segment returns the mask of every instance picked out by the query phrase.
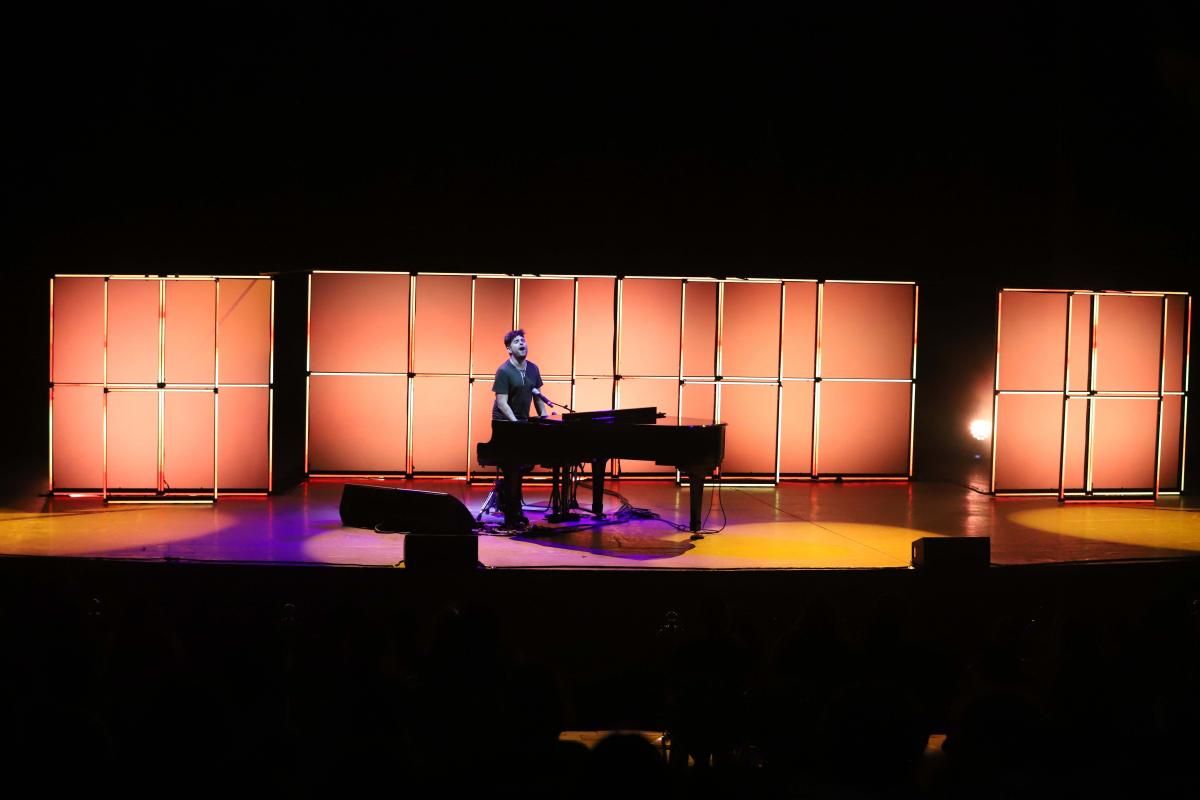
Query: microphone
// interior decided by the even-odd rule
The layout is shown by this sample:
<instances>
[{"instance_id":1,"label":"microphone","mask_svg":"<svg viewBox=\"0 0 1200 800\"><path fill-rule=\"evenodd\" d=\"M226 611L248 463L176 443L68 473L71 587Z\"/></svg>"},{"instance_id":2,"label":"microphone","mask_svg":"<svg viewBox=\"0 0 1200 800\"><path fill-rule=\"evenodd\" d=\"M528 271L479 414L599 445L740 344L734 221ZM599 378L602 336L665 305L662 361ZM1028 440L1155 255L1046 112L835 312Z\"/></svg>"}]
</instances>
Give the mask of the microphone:
<instances>
[{"instance_id":1,"label":"microphone","mask_svg":"<svg viewBox=\"0 0 1200 800\"><path fill-rule=\"evenodd\" d=\"M537 397L538 397L549 406L562 408L573 413L573 409L561 404L556 403L546 396L537 388L532 388L532 394Z\"/></svg>"}]
</instances>

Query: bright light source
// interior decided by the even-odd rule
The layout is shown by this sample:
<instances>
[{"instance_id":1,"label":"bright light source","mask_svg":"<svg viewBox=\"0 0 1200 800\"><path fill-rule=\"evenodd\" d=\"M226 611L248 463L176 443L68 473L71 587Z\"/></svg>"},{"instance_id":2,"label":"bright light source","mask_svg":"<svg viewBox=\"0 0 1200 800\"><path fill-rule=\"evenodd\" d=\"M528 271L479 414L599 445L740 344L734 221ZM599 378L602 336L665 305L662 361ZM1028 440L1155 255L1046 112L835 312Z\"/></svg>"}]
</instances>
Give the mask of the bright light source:
<instances>
[{"instance_id":1,"label":"bright light source","mask_svg":"<svg viewBox=\"0 0 1200 800\"><path fill-rule=\"evenodd\" d=\"M982 419L977 419L970 422L969 429L971 436L977 440L985 440L991 435L991 425L990 421Z\"/></svg>"}]
</instances>

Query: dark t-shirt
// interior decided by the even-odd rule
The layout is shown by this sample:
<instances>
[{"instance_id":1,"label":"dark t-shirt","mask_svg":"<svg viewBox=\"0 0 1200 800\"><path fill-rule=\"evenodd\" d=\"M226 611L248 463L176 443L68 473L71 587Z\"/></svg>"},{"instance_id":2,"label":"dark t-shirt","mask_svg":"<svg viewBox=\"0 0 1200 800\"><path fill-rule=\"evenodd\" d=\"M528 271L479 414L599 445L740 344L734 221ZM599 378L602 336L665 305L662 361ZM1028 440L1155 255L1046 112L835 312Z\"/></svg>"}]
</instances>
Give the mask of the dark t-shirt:
<instances>
[{"instance_id":1,"label":"dark t-shirt","mask_svg":"<svg viewBox=\"0 0 1200 800\"><path fill-rule=\"evenodd\" d=\"M513 365L511 360L507 360L497 369L492 389L495 394L506 395L510 406L517 419L523 421L528 419L533 397L532 390L543 385L537 365L526 359L525 376ZM503 413L494 406L492 420L507 420Z\"/></svg>"}]
</instances>

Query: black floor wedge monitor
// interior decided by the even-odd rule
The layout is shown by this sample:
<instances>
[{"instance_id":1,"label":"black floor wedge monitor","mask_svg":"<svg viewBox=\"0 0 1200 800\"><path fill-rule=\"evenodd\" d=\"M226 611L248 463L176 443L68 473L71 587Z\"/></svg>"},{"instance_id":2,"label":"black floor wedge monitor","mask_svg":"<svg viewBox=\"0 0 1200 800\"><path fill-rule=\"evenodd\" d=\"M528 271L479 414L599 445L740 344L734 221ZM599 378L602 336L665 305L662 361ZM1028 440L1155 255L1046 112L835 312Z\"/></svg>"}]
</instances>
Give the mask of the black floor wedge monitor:
<instances>
[{"instance_id":1,"label":"black floor wedge monitor","mask_svg":"<svg viewBox=\"0 0 1200 800\"><path fill-rule=\"evenodd\" d=\"M476 523L469 510L456 498L444 493L358 484L345 484L343 490L339 510L343 525L377 530L383 532L453 535L472 535Z\"/></svg>"}]
</instances>

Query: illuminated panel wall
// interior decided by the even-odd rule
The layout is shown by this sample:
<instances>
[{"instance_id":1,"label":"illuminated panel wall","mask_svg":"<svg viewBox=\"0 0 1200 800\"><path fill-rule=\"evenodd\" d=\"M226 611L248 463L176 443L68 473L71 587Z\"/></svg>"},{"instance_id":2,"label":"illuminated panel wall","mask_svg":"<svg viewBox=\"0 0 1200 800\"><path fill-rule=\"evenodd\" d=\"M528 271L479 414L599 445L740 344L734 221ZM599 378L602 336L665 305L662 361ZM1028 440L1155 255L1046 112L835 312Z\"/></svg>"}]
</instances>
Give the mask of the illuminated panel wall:
<instances>
[{"instance_id":1,"label":"illuminated panel wall","mask_svg":"<svg viewBox=\"0 0 1200 800\"><path fill-rule=\"evenodd\" d=\"M580 411L653 405L670 416L729 424L723 474L747 480L771 483L785 477L848 476L904 478L911 475L917 292L915 284L757 280L315 272L311 278L308 472L319 475L364 474L469 475L479 470L474 445L490 438L493 372L507 358L501 336L513 326L525 329L548 396ZM618 474L674 476L671 467L627 460L612 467Z\"/></svg>"},{"instance_id":2,"label":"illuminated panel wall","mask_svg":"<svg viewBox=\"0 0 1200 800\"><path fill-rule=\"evenodd\" d=\"M206 498L231 493L265 493L271 489L270 447L273 369L273 282L270 278L56 276L51 283L50 420L50 488L52 492L100 493L106 497Z\"/></svg>"},{"instance_id":3,"label":"illuminated panel wall","mask_svg":"<svg viewBox=\"0 0 1200 800\"><path fill-rule=\"evenodd\" d=\"M1181 293L1006 290L999 293L993 429L992 491L999 494L1057 494L1060 498L1120 495L1151 495L1182 492L1187 400L1187 367L1190 332L1190 296Z\"/></svg>"}]
</instances>

